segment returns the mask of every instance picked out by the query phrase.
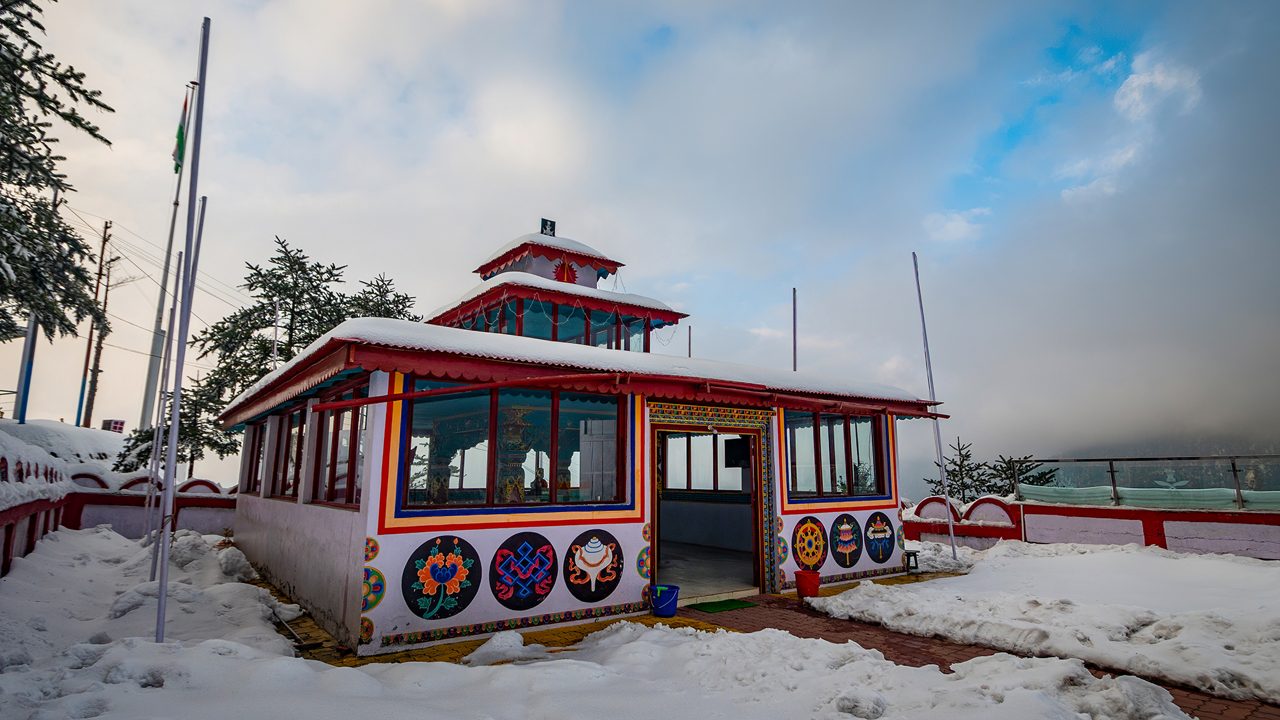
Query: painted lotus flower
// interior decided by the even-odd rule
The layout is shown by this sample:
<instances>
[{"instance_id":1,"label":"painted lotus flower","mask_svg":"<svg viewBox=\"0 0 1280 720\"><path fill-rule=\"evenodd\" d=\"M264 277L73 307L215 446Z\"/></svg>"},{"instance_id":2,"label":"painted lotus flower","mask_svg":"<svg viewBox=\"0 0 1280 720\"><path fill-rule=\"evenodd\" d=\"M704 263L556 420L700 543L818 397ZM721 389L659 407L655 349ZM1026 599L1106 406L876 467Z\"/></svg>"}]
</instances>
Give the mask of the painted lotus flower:
<instances>
[{"instance_id":1,"label":"painted lotus flower","mask_svg":"<svg viewBox=\"0 0 1280 720\"><path fill-rule=\"evenodd\" d=\"M459 554L451 552L446 554L440 553L429 556L424 566L417 571L418 578L422 582L424 595L434 595L440 586L444 586L447 595L452 595L458 593L461 587L461 583L466 580L469 572L464 563L464 558Z\"/></svg>"}]
</instances>

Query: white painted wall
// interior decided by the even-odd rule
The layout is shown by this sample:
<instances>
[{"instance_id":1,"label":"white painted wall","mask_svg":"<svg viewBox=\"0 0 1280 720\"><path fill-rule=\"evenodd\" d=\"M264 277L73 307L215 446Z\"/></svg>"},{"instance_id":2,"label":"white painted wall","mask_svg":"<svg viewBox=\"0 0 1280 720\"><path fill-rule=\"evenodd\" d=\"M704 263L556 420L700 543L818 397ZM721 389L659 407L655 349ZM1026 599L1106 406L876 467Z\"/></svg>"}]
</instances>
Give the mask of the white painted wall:
<instances>
[{"instance_id":1,"label":"white painted wall","mask_svg":"<svg viewBox=\"0 0 1280 720\"><path fill-rule=\"evenodd\" d=\"M355 561L354 548L363 548L364 531L360 512L283 500L242 495L237 498L235 533L236 544L272 584L303 605L323 628L340 641L355 648L356 642L352 627L345 622L354 602L357 613L360 599L359 565Z\"/></svg>"},{"instance_id":2,"label":"white painted wall","mask_svg":"<svg viewBox=\"0 0 1280 720\"><path fill-rule=\"evenodd\" d=\"M1024 519L1024 534L1027 542L1039 543L1144 544L1144 535L1141 520L1132 519L1080 517L1026 513Z\"/></svg>"},{"instance_id":3,"label":"white painted wall","mask_svg":"<svg viewBox=\"0 0 1280 720\"><path fill-rule=\"evenodd\" d=\"M1229 553L1263 559L1280 560L1280 526L1255 524L1206 522L1168 521L1163 524L1167 546L1169 550L1203 553Z\"/></svg>"}]
</instances>

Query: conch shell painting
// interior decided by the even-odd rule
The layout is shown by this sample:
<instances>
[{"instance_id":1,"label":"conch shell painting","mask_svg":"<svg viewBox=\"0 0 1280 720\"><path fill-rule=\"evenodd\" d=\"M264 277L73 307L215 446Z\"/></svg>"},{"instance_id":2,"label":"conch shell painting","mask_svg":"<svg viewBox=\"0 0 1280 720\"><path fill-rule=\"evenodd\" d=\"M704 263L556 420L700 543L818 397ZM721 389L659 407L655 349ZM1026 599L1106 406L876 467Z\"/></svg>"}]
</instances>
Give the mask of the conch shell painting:
<instances>
[{"instance_id":1,"label":"conch shell painting","mask_svg":"<svg viewBox=\"0 0 1280 720\"><path fill-rule=\"evenodd\" d=\"M566 556L565 572L568 588L573 595L584 602L596 602L611 594L618 584L623 562L621 550L617 539L606 530L596 529L581 534L572 543Z\"/></svg>"}]
</instances>

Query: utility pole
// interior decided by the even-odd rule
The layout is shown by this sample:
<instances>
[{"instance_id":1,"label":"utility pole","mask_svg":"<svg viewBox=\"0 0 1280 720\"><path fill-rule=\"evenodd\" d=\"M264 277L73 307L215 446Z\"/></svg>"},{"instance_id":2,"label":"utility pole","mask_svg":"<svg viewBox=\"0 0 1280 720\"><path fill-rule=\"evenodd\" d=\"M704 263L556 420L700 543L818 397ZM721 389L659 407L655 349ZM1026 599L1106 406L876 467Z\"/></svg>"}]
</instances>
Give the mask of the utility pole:
<instances>
[{"instance_id":1,"label":"utility pole","mask_svg":"<svg viewBox=\"0 0 1280 720\"><path fill-rule=\"evenodd\" d=\"M793 286L792 299L793 311L792 315L793 355L793 372L797 371L798 367L798 322L797 299L797 289Z\"/></svg>"},{"instance_id":2,"label":"utility pole","mask_svg":"<svg viewBox=\"0 0 1280 720\"><path fill-rule=\"evenodd\" d=\"M106 333L105 328L99 329L96 340L92 366L89 372L89 379L87 395L85 400L84 427L91 427L93 411L95 402L99 376L101 372L100 365L102 351ZM106 263L106 271L103 292L102 306L104 314L108 311L109 294L111 287L111 271L116 259L113 258Z\"/></svg>"},{"instance_id":3,"label":"utility pole","mask_svg":"<svg viewBox=\"0 0 1280 720\"><path fill-rule=\"evenodd\" d=\"M692 359L692 329L691 325L687 325L687 356Z\"/></svg>"},{"instance_id":4,"label":"utility pole","mask_svg":"<svg viewBox=\"0 0 1280 720\"><path fill-rule=\"evenodd\" d=\"M86 351L76 414L76 426L82 425L82 414L84 404L86 387L92 350L94 345L93 338L96 323L95 319L91 319L87 341ZM99 256L99 262L95 284L94 302L97 304L105 266L106 250L112 221L106 220L104 224ZM87 428L87 422L83 424Z\"/></svg>"}]
</instances>

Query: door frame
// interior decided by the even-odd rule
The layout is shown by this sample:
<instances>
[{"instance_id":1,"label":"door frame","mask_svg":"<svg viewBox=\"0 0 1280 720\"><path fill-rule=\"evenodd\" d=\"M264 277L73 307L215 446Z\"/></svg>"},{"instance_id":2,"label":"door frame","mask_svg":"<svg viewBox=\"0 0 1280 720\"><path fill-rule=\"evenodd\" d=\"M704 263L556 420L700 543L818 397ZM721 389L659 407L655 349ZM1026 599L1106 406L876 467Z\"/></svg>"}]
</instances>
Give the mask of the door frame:
<instances>
[{"instance_id":1,"label":"door frame","mask_svg":"<svg viewBox=\"0 0 1280 720\"><path fill-rule=\"evenodd\" d=\"M649 424L648 438L650 446L648 462L648 475L651 479L650 498L652 508L650 554L651 561L650 594L652 599L658 573L660 548L660 505L664 479L659 473L658 462L659 442L666 443L662 435L703 430L709 430L716 434L736 435L747 437L751 444L751 466L752 486L750 496L754 571L757 588L761 593L765 592L768 580L762 540L764 527L763 495L765 488L762 436L766 429L726 424L708 423L692 419L687 423L667 421Z\"/></svg>"}]
</instances>

